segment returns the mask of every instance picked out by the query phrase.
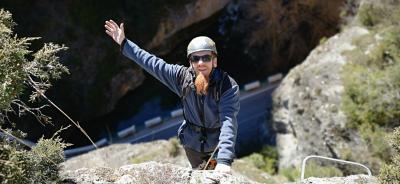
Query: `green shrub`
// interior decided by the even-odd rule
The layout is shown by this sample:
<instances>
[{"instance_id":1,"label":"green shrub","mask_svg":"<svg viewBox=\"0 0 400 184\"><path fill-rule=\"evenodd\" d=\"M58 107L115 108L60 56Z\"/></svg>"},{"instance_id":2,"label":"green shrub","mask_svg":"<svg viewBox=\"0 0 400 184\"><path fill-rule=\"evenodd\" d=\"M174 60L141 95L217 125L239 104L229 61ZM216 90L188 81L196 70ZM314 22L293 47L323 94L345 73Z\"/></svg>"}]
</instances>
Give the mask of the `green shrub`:
<instances>
[{"instance_id":1,"label":"green shrub","mask_svg":"<svg viewBox=\"0 0 400 184\"><path fill-rule=\"evenodd\" d=\"M363 3L359 8L357 15L358 21L362 24L360 25L366 26L370 28L376 27L377 28L384 27L388 25L399 25L398 21L400 17L400 12L399 8L400 6L400 2L396 0L395 1L391 0L382 0L378 1L372 1Z\"/></svg>"},{"instance_id":2,"label":"green shrub","mask_svg":"<svg viewBox=\"0 0 400 184\"><path fill-rule=\"evenodd\" d=\"M357 47L344 55L348 58L348 62L343 69L342 76L344 87L344 92L342 104L342 109L347 117L347 125L351 128L357 129L368 145L369 152L361 156L355 156L350 153L346 154L349 157L357 157L358 160L367 160L374 173L379 170L386 175L390 175L388 180L379 180L383 183L398 183L396 179L396 165L381 165L392 161L393 150L389 145L385 144L384 138L387 133L387 130L400 125L400 98L399 94L400 88L400 28L399 24L400 12L400 1L384 0L381 1L370 1L362 4L357 14L358 20L362 25L366 26L370 29L370 33L352 42Z\"/></svg>"},{"instance_id":3,"label":"green shrub","mask_svg":"<svg viewBox=\"0 0 400 184\"><path fill-rule=\"evenodd\" d=\"M50 43L46 43L43 48L35 52L28 50L32 40L39 38L19 38L13 35L13 26L16 25L12 20L11 13L0 9L0 85L0 125L0 130L2 134L0 137L0 183L56 183L61 181L58 175L59 165L64 159L63 149L68 145L64 143L57 136L50 139L40 139L38 143L28 152L28 146L23 145L20 139L24 137L23 132L2 129L6 122L14 126L13 122L7 117L9 113L15 113L21 116L27 113L33 114L42 123L46 123L50 122L50 118L41 113L42 107L29 107L26 102L19 99L24 93L28 93L27 86L34 86L43 93L50 87L52 79L59 79L63 73L68 73L68 69L57 61L60 59L55 55L60 51L66 49L66 47ZM37 100L40 95L36 92L32 92L29 99L33 102Z\"/></svg>"},{"instance_id":4,"label":"green shrub","mask_svg":"<svg viewBox=\"0 0 400 184\"><path fill-rule=\"evenodd\" d=\"M59 137L49 139L40 139L35 147L29 151L25 150L21 145L14 141L11 141L4 138L0 139L0 183L40 183L61 182L58 173L60 168L59 164L64 161L64 156L63 149L67 146Z\"/></svg>"},{"instance_id":5,"label":"green shrub","mask_svg":"<svg viewBox=\"0 0 400 184\"><path fill-rule=\"evenodd\" d=\"M154 157L158 156L156 155L158 154L153 152L149 154L139 155L137 156L132 158L130 161L130 163L137 164L143 163L146 162L153 161L154 159Z\"/></svg>"},{"instance_id":6,"label":"green shrub","mask_svg":"<svg viewBox=\"0 0 400 184\"><path fill-rule=\"evenodd\" d=\"M258 153L254 153L247 157L247 158L253 165L260 169L261 168L265 165L265 163L262 155Z\"/></svg>"},{"instance_id":7,"label":"green shrub","mask_svg":"<svg viewBox=\"0 0 400 184\"><path fill-rule=\"evenodd\" d=\"M381 20L382 22L382 18L381 16L385 13L383 9L372 4L367 4L360 7L358 13L359 21L360 21L362 25L370 27L379 24Z\"/></svg>"},{"instance_id":8,"label":"green shrub","mask_svg":"<svg viewBox=\"0 0 400 184\"><path fill-rule=\"evenodd\" d=\"M390 164L386 164L381 168L380 173L378 179L379 183L386 184L396 183L400 183L400 127L396 128L393 134L389 136L389 143L395 151L396 152L395 156L392 157L393 162Z\"/></svg>"},{"instance_id":9,"label":"green shrub","mask_svg":"<svg viewBox=\"0 0 400 184\"><path fill-rule=\"evenodd\" d=\"M381 168L379 177L378 178L379 183L384 184L388 184L399 183L400 181L400 158L397 158L397 165L393 164L389 165L385 165Z\"/></svg>"},{"instance_id":10,"label":"green shrub","mask_svg":"<svg viewBox=\"0 0 400 184\"><path fill-rule=\"evenodd\" d=\"M300 179L300 174L301 174L299 169L297 168L284 168L279 170L279 175L281 175L285 177L290 181L292 182Z\"/></svg>"},{"instance_id":11,"label":"green shrub","mask_svg":"<svg viewBox=\"0 0 400 184\"><path fill-rule=\"evenodd\" d=\"M348 126L355 128L363 124L386 126L391 126L399 124L400 114L400 98L398 94L400 87L400 27L392 27L381 32L383 39L371 50L367 50L368 48L360 48L348 53L349 63L344 67L342 75L345 92L343 98L342 108L348 118ZM370 42L368 45L374 44Z\"/></svg>"},{"instance_id":12,"label":"green shrub","mask_svg":"<svg viewBox=\"0 0 400 184\"><path fill-rule=\"evenodd\" d=\"M337 168L333 166L322 166L313 162L308 162L308 163L304 172L304 176L305 178L312 177L317 177L321 178L326 177L338 177L343 176L343 173ZM279 171L279 174L284 176L290 181L295 181L300 179L301 173L299 168L284 168Z\"/></svg>"},{"instance_id":13,"label":"green shrub","mask_svg":"<svg viewBox=\"0 0 400 184\"><path fill-rule=\"evenodd\" d=\"M391 145L386 144L385 136L387 135L387 132L382 128L376 125L372 127L368 125L363 125L359 127L359 129L360 133L364 140L367 142L369 149L371 155L379 158L386 162L390 161L390 157L392 156L392 150L390 146Z\"/></svg>"},{"instance_id":14,"label":"green shrub","mask_svg":"<svg viewBox=\"0 0 400 184\"><path fill-rule=\"evenodd\" d=\"M258 153L254 153L249 156L246 158L244 159L250 162L256 167L270 174L275 174L277 170L277 162L278 156L277 149L274 147L270 146L266 146Z\"/></svg>"},{"instance_id":15,"label":"green shrub","mask_svg":"<svg viewBox=\"0 0 400 184\"><path fill-rule=\"evenodd\" d=\"M63 143L59 137L49 139L45 139L41 138L36 145L28 154L28 159L30 160L32 169L34 169L34 172L32 172L32 176L33 180L39 183L44 183L48 181L59 181L58 172L60 168L59 164L64 161L64 155L63 148L66 148L67 144Z\"/></svg>"},{"instance_id":16,"label":"green shrub","mask_svg":"<svg viewBox=\"0 0 400 184\"><path fill-rule=\"evenodd\" d=\"M10 142L3 138L0 141L0 182L5 183L27 183L28 181L26 176L25 178L24 170L25 172L27 166L26 165L28 159L26 157L26 151L22 150L18 147L20 146L14 143L16 142Z\"/></svg>"},{"instance_id":17,"label":"green shrub","mask_svg":"<svg viewBox=\"0 0 400 184\"><path fill-rule=\"evenodd\" d=\"M66 47L51 43L45 43L41 49L33 53L29 50L29 46L33 40L40 39L38 38L18 38L13 35L12 29L15 24L12 20L10 13L1 9L0 12L0 82L2 85L0 88L0 110L10 110L10 104L17 105L23 109L25 107L32 111L26 111L34 114L34 111L21 102L16 100L24 91L27 84L30 85L33 83L44 93L51 85L51 80L59 79L63 73L68 73L68 69L60 63L58 62L59 58L56 54L61 51L67 49ZM31 93L30 100L34 101L38 98L38 94L36 91ZM22 109L19 113L25 112Z\"/></svg>"},{"instance_id":18,"label":"green shrub","mask_svg":"<svg viewBox=\"0 0 400 184\"><path fill-rule=\"evenodd\" d=\"M369 168L371 169L372 173L378 173L383 163L391 161L390 157L394 154L391 148L386 142L385 137L387 135L387 131L381 127L377 125L372 127L368 124L365 124L358 127L358 132L359 130L361 136L364 140L366 144L368 151L362 154L358 152L354 152L353 148L344 148L340 149L339 154L341 158L345 160L354 161L365 164ZM343 165L341 168L343 173L346 175L362 173L365 173L365 170L359 167L355 167L351 165Z\"/></svg>"},{"instance_id":19,"label":"green shrub","mask_svg":"<svg viewBox=\"0 0 400 184\"><path fill-rule=\"evenodd\" d=\"M327 37L323 36L321 39L320 37L319 44L320 45L324 44L328 39L327 38Z\"/></svg>"},{"instance_id":20,"label":"green shrub","mask_svg":"<svg viewBox=\"0 0 400 184\"><path fill-rule=\"evenodd\" d=\"M313 177L321 177L319 178L326 177L338 177L343 176L343 173L337 168L333 166L321 166L313 162L310 162L310 164L307 164L304 176L306 177L304 178Z\"/></svg>"},{"instance_id":21,"label":"green shrub","mask_svg":"<svg viewBox=\"0 0 400 184\"><path fill-rule=\"evenodd\" d=\"M178 137L173 137L169 139L169 144L170 142L168 149L169 155L173 157L175 157L179 155L180 151L180 144L178 139L176 138Z\"/></svg>"},{"instance_id":22,"label":"green shrub","mask_svg":"<svg viewBox=\"0 0 400 184\"><path fill-rule=\"evenodd\" d=\"M400 26L388 26L387 28L377 31L371 31L371 33L353 41L353 44L358 46L353 50L344 54L348 57L348 62L344 67L342 71L342 76L344 87L344 93L341 107L347 118L347 126L358 130L368 146L368 153L361 156L357 156L349 160L356 160L366 162L374 173L379 171L383 163L389 162L393 153L389 145L385 144L384 138L387 133L387 129L400 125L400 97L398 93L400 90ZM347 153L347 156L353 157L355 156Z\"/></svg>"}]
</instances>

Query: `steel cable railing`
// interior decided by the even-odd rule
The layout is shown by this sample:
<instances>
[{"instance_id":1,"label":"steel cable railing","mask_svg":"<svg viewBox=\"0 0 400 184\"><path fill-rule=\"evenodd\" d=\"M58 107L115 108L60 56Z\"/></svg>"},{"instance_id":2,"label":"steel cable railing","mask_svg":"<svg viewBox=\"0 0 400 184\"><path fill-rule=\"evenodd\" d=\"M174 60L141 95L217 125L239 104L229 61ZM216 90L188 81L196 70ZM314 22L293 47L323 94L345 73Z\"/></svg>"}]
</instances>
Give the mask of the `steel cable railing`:
<instances>
[{"instance_id":1,"label":"steel cable railing","mask_svg":"<svg viewBox=\"0 0 400 184\"><path fill-rule=\"evenodd\" d=\"M359 166L367 170L368 175L371 176L372 176L370 169L364 165L356 162L354 162L338 159L331 158L322 156L314 155L310 155L303 159L302 163L301 174L301 180L304 180L305 168L307 160L311 158L318 158L332 161L337 162Z\"/></svg>"}]
</instances>

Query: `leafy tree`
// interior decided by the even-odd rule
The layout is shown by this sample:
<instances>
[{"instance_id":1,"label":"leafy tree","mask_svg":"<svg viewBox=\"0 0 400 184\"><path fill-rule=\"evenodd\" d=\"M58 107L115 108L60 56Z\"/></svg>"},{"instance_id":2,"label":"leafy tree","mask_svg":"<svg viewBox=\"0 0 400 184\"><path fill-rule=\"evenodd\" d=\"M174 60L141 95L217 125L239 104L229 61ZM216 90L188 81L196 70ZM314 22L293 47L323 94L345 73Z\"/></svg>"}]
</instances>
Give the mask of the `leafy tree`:
<instances>
[{"instance_id":1,"label":"leafy tree","mask_svg":"<svg viewBox=\"0 0 400 184\"><path fill-rule=\"evenodd\" d=\"M50 139L40 139L38 143L33 147L29 145L24 145L20 138L24 138L24 133L17 130L12 130L3 128L7 122L12 124L8 118L9 113L15 113L18 115L23 115L29 113L35 115L41 123L48 123L52 119L40 112L46 106L32 107L18 97L30 91L30 102L37 101L41 94L51 87L52 80L60 78L63 73L68 73L68 69L59 63L59 57L55 56L59 52L68 48L52 43L47 43L39 50L35 52L29 50L29 46L33 40L40 38L19 38L13 34L13 28L16 24L14 23L10 12L1 9L0 14L0 116L0 183L47 183L59 181L58 173L59 165L64 159L63 150L67 145L56 134ZM27 150L26 147L31 147L31 150Z\"/></svg>"}]
</instances>

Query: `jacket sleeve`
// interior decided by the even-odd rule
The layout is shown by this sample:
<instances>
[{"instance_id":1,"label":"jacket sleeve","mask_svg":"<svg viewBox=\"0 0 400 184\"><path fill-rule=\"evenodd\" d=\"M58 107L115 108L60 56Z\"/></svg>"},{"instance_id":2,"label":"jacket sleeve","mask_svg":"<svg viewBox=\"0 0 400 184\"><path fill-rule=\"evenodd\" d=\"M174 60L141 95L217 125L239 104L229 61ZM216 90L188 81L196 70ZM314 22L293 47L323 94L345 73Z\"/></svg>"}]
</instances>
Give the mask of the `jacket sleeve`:
<instances>
[{"instance_id":1,"label":"jacket sleeve","mask_svg":"<svg viewBox=\"0 0 400 184\"><path fill-rule=\"evenodd\" d=\"M129 40L125 39L121 44L121 48L123 55L134 61L145 70L165 85L171 90L178 95L180 95L180 89L179 85L178 76L183 70L184 67L180 65L170 64L166 63L164 60L153 55L142 49L134 43Z\"/></svg>"},{"instance_id":2,"label":"jacket sleeve","mask_svg":"<svg viewBox=\"0 0 400 184\"><path fill-rule=\"evenodd\" d=\"M223 163L227 165L231 165L235 156L235 145L237 134L237 130L238 126L237 121L237 115L239 111L240 107L239 100L239 86L233 81L234 83L231 88L224 92L221 97L220 104L220 119L222 124L221 127L221 132L219 138L220 146L217 159L217 163Z\"/></svg>"}]
</instances>

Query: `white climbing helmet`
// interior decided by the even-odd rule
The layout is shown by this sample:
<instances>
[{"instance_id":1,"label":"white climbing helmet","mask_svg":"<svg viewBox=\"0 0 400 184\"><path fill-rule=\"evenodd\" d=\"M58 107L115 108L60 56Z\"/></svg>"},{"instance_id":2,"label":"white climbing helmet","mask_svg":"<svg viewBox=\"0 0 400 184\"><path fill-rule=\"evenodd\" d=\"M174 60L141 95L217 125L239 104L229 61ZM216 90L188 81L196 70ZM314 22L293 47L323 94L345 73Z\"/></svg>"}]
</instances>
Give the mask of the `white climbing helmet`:
<instances>
[{"instance_id":1,"label":"white climbing helmet","mask_svg":"<svg viewBox=\"0 0 400 184\"><path fill-rule=\"evenodd\" d=\"M200 37L196 37L189 42L187 49L187 57L189 57L192 53L200 51L211 51L215 53L217 56L217 51L216 46L214 41L208 37L204 36L198 36Z\"/></svg>"}]
</instances>

